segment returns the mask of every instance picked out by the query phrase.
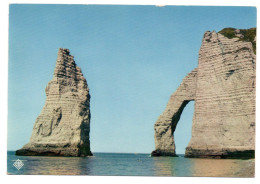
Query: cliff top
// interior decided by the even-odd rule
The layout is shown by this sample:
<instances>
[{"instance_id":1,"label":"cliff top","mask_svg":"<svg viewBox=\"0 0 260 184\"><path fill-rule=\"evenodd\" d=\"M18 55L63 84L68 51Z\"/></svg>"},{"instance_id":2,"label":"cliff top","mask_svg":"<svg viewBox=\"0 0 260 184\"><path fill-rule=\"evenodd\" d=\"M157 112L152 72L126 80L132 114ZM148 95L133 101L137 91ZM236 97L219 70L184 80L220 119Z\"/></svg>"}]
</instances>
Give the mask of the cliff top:
<instances>
[{"instance_id":1,"label":"cliff top","mask_svg":"<svg viewBox=\"0 0 260 184\"><path fill-rule=\"evenodd\" d=\"M251 42L253 46L253 50L256 55L256 28L244 29L229 28L225 28L218 32L219 33L230 39L236 37L240 39L238 40L244 41Z\"/></svg>"}]
</instances>

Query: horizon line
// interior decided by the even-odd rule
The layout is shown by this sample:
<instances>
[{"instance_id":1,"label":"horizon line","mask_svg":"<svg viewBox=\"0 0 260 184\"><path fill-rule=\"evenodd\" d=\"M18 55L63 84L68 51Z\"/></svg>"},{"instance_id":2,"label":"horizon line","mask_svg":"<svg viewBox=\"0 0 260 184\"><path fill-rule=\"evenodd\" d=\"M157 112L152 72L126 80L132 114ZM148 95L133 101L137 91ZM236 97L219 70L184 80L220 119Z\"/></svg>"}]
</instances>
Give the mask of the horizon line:
<instances>
[{"instance_id":1,"label":"horizon line","mask_svg":"<svg viewBox=\"0 0 260 184\"><path fill-rule=\"evenodd\" d=\"M94 153L111 153L124 154L152 154L150 153L143 153L139 152L141 153L135 152L102 152L99 151L95 152L91 152ZM8 150L6 151L11 151L15 152L17 150ZM176 153L177 155L180 154L186 154L184 153Z\"/></svg>"}]
</instances>

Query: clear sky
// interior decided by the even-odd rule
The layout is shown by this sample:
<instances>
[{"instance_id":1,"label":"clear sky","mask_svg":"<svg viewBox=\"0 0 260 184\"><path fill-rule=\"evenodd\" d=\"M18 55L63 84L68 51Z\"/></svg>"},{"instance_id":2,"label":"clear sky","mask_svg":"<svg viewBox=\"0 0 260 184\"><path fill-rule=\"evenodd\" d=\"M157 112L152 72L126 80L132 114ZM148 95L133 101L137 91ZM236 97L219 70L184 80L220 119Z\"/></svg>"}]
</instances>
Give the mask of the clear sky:
<instances>
[{"instance_id":1,"label":"clear sky","mask_svg":"<svg viewBox=\"0 0 260 184\"><path fill-rule=\"evenodd\" d=\"M18 5L10 5L9 36L9 64L8 99L8 150L15 150L20 148L29 141L34 123L45 103L45 87L52 77L56 61L58 48L69 48L77 64L81 68L90 88L91 100L91 130L90 134L91 148L92 152L125 152L150 153L154 148L154 132L153 125L166 106L170 96L178 87L184 77L198 65L198 53L204 32L208 30L214 30L219 31L226 27L232 27L244 29L256 26L256 9L252 7L227 7L173 6L158 7L154 6L70 5ZM194 103L190 102L185 108L177 127L175 134L176 148L177 153L183 153L191 137L191 131Z\"/></svg>"}]
</instances>

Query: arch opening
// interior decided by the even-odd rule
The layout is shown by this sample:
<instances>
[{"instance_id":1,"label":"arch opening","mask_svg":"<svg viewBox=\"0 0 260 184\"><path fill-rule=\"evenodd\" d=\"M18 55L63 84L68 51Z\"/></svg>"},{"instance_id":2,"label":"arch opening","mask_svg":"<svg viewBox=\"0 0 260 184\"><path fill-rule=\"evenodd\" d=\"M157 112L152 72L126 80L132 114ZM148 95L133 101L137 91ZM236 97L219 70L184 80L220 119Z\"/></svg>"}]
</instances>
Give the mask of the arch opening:
<instances>
[{"instance_id":1,"label":"arch opening","mask_svg":"<svg viewBox=\"0 0 260 184\"><path fill-rule=\"evenodd\" d=\"M192 132L192 122L194 111L194 102L193 100L191 101L184 101L187 103L180 109L179 113L180 112L175 119L175 126L173 123L173 134L175 145L175 150L177 155L183 155L185 154L185 150L191 138Z\"/></svg>"}]
</instances>

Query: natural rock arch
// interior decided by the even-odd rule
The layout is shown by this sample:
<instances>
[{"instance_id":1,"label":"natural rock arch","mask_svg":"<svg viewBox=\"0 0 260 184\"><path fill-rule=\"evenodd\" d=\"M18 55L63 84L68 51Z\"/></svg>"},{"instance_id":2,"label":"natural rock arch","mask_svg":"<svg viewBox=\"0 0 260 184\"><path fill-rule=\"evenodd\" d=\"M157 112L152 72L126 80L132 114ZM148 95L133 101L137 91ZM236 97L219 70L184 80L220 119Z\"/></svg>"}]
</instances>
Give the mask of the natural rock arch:
<instances>
[{"instance_id":1,"label":"natural rock arch","mask_svg":"<svg viewBox=\"0 0 260 184\"><path fill-rule=\"evenodd\" d=\"M229 34L225 35L225 28L218 33L209 31L205 32L199 54L199 58L198 67L186 76L176 92L171 96L166 108L155 124L155 149L152 153L153 156L175 156L175 148L173 134L181 113L188 101L195 100L195 107L192 126L192 137L186 149L185 156L190 157L232 158L236 157L241 158L247 158L254 157L255 145L255 80L256 76L255 69L256 60L255 49L256 44L255 40L256 29L254 28L247 30L237 30L228 28L229 33L233 31L232 38Z\"/></svg>"},{"instance_id":2,"label":"natural rock arch","mask_svg":"<svg viewBox=\"0 0 260 184\"><path fill-rule=\"evenodd\" d=\"M196 91L197 69L195 69L187 75L175 93L172 94L164 112L163 113L158 119L154 126L155 132L155 143L156 149L152 154L152 155L157 156L174 156L176 155L175 151L174 134L176 127L184 108L189 102L194 100Z\"/></svg>"}]
</instances>

